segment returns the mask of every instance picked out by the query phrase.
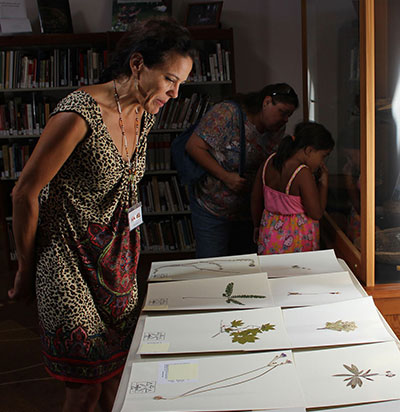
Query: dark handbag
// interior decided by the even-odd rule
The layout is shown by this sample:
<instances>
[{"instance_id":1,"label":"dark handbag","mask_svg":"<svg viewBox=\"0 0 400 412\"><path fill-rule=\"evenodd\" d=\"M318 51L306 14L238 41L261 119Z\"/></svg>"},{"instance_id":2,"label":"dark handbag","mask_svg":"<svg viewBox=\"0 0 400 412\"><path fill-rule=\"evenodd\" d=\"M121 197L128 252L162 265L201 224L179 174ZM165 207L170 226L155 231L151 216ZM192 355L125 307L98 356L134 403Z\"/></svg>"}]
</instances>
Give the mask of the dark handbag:
<instances>
[{"instance_id":1,"label":"dark handbag","mask_svg":"<svg viewBox=\"0 0 400 412\"><path fill-rule=\"evenodd\" d=\"M193 185L201 180L208 172L194 160L187 152L185 148L187 142L197 126L200 120L199 120L184 131L174 139L171 145L171 154L173 162L177 171L179 180L181 184ZM245 146L245 133L243 115L240 105L233 101L228 101L234 104L238 110L239 114L240 130L240 158L238 174L243 177L245 166L245 159L246 155Z\"/></svg>"}]
</instances>

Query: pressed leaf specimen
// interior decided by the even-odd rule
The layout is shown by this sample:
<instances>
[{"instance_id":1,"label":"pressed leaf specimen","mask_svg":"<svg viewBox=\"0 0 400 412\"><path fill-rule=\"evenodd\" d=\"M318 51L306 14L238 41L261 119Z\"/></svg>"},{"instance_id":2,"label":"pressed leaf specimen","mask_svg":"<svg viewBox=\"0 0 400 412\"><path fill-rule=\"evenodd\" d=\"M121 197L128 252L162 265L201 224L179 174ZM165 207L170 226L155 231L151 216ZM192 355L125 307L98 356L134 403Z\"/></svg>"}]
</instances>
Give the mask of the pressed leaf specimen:
<instances>
[{"instance_id":1,"label":"pressed leaf specimen","mask_svg":"<svg viewBox=\"0 0 400 412\"><path fill-rule=\"evenodd\" d=\"M347 382L347 386L351 387L353 389L357 387L357 386L361 387L363 384L363 379L370 381L375 381L372 377L381 376L392 378L396 375L390 371L386 371L385 374L371 373L371 369L365 370L359 370L357 366L353 364L350 366L343 364L344 368L348 370L351 373L343 374L336 374L332 376L337 377L345 377L344 382Z\"/></svg>"},{"instance_id":2,"label":"pressed leaf specimen","mask_svg":"<svg viewBox=\"0 0 400 412\"><path fill-rule=\"evenodd\" d=\"M238 305L243 305L245 304L237 299L253 299L260 298L258 299L266 298L266 296L264 295L250 295L246 294L236 295L233 294L234 282L230 282L226 287L224 293L222 293L222 298L226 298L226 303L232 303ZM183 296L182 299L222 299L219 297L189 297Z\"/></svg>"},{"instance_id":3,"label":"pressed leaf specimen","mask_svg":"<svg viewBox=\"0 0 400 412\"><path fill-rule=\"evenodd\" d=\"M266 296L262 295L246 295L248 294L240 295L233 295L234 282L230 282L226 287L224 294L223 292L223 297L227 297L226 302L228 303L232 303L240 305L244 305L245 304L236 299L247 299L262 298L266 298Z\"/></svg>"},{"instance_id":4,"label":"pressed leaf specimen","mask_svg":"<svg viewBox=\"0 0 400 412\"><path fill-rule=\"evenodd\" d=\"M238 343L240 344L253 343L260 338L256 335L273 330L275 330L275 325L268 323L260 325L262 326L249 325L245 325L242 320L233 320L230 325L226 325L221 322L220 326L220 330L213 338L223 333L227 333L232 339L232 343Z\"/></svg>"},{"instance_id":5,"label":"pressed leaf specimen","mask_svg":"<svg viewBox=\"0 0 400 412\"><path fill-rule=\"evenodd\" d=\"M327 329L340 332L344 331L347 332L354 331L357 327L356 323L353 321L346 321L338 320L335 322L326 322L325 327L321 328L317 328L319 330Z\"/></svg>"}]
</instances>

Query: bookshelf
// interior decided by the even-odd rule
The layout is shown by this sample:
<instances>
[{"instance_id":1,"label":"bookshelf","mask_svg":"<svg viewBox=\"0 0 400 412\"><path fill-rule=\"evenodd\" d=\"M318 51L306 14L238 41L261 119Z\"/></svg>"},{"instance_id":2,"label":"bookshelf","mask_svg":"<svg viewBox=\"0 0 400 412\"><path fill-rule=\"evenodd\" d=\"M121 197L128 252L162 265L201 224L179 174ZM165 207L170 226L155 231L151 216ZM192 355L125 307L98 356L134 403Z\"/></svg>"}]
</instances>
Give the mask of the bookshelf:
<instances>
[{"instance_id":1,"label":"bookshelf","mask_svg":"<svg viewBox=\"0 0 400 412\"><path fill-rule=\"evenodd\" d=\"M0 37L0 204L0 261L12 266L15 258L10 233L12 212L10 195L13 186L36 143L53 108L62 97L81 86L98 82L101 69L108 64L109 54L123 33L116 32L105 33L20 35ZM192 36L197 50L194 67L189 79L181 88L179 97L168 102L157 116L157 121L148 138L147 171L139 189L140 196L143 203L144 221L142 228L142 252L153 259L180 258L194 253L195 247L191 223L187 188L180 185L170 157L170 145L173 139L187 127L198 120L212 104L235 93L233 58L233 29L214 29L209 30L192 30Z\"/></svg>"}]
</instances>

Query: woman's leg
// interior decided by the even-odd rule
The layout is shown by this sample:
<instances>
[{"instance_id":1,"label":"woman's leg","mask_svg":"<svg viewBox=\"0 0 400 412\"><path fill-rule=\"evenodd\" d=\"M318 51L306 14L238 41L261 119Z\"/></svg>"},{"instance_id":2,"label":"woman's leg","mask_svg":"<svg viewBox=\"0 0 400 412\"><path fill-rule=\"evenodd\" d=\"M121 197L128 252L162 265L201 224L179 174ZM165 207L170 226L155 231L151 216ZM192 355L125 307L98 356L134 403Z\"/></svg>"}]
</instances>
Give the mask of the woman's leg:
<instances>
[{"instance_id":1,"label":"woman's leg","mask_svg":"<svg viewBox=\"0 0 400 412\"><path fill-rule=\"evenodd\" d=\"M194 198L191 198L191 204L190 204L192 213L191 215L192 223L196 244L196 258L205 258L223 256L228 255L229 237L229 231L230 223L226 219L211 214L201 206L197 202Z\"/></svg>"},{"instance_id":2,"label":"woman's leg","mask_svg":"<svg viewBox=\"0 0 400 412\"><path fill-rule=\"evenodd\" d=\"M102 383L102 390L99 402L103 412L111 412L113 407L117 392L121 377L121 373Z\"/></svg>"},{"instance_id":3,"label":"woman's leg","mask_svg":"<svg viewBox=\"0 0 400 412\"><path fill-rule=\"evenodd\" d=\"M100 397L102 389L102 383L94 384L86 384L66 382L66 396L62 412L94 412Z\"/></svg>"}]
</instances>

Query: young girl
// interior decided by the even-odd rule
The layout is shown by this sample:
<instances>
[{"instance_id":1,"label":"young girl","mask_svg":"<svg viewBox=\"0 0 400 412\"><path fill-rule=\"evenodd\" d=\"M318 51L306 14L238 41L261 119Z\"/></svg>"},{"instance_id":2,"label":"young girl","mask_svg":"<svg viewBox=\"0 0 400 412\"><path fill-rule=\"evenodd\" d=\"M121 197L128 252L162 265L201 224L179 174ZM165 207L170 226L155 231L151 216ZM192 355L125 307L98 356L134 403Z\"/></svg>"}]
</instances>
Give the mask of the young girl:
<instances>
[{"instance_id":1,"label":"young girl","mask_svg":"<svg viewBox=\"0 0 400 412\"><path fill-rule=\"evenodd\" d=\"M319 220L322 216L327 203L328 173L324 160L334 148L334 141L329 131L320 124L312 122L304 122L297 125L293 136L287 136L282 140L276 153L272 154L259 169L253 188L251 202L252 215L254 227L254 238L258 245L258 255L269 254L319 250ZM320 175L318 180L313 176L317 170Z\"/></svg>"}]
</instances>

